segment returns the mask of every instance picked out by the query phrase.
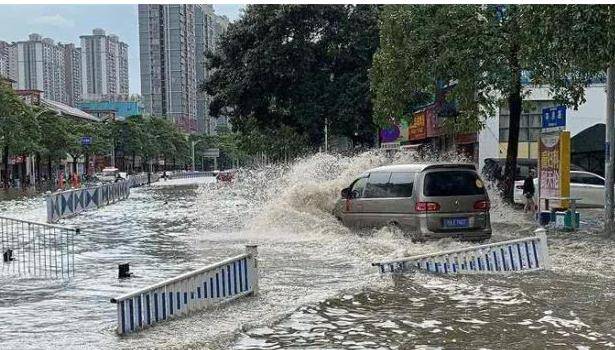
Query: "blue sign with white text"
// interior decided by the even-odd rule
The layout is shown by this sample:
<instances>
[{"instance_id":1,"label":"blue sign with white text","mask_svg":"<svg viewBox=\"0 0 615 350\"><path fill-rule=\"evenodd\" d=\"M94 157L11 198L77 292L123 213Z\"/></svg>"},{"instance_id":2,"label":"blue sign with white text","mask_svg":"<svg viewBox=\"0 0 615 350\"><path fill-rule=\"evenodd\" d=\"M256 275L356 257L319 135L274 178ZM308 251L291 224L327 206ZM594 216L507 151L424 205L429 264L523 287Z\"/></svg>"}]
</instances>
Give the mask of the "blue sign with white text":
<instances>
[{"instance_id":1,"label":"blue sign with white text","mask_svg":"<svg viewBox=\"0 0 615 350\"><path fill-rule=\"evenodd\" d=\"M83 136L81 139L81 144L85 146L91 144L91 137L89 136Z\"/></svg>"},{"instance_id":2,"label":"blue sign with white text","mask_svg":"<svg viewBox=\"0 0 615 350\"><path fill-rule=\"evenodd\" d=\"M558 107L546 108L542 109L542 128L561 128L563 129L566 125L566 106L556 106Z\"/></svg>"}]
</instances>

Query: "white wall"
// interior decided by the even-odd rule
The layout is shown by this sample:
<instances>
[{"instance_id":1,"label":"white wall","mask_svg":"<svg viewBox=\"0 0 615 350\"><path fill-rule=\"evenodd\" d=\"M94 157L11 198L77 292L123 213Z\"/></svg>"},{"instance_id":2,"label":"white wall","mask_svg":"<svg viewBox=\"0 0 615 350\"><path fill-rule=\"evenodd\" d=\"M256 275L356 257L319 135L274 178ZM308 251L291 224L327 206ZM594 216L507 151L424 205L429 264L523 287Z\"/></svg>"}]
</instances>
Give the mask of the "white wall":
<instances>
[{"instance_id":1,"label":"white wall","mask_svg":"<svg viewBox=\"0 0 615 350\"><path fill-rule=\"evenodd\" d=\"M484 160L488 158L498 158L505 157L505 154L501 154L499 146L499 110L497 110L495 116L487 118L484 129L478 134L479 144L479 167L481 170L484 165Z\"/></svg>"},{"instance_id":2,"label":"white wall","mask_svg":"<svg viewBox=\"0 0 615 350\"><path fill-rule=\"evenodd\" d=\"M570 107L567 108L567 130L571 132L571 137L586 129L599 123L605 123L606 105L606 92L605 84L595 84L585 89L585 96L586 102L579 106L577 111ZM497 111L495 116L487 119L485 128L479 134L479 167L483 167L485 158L502 158L507 156L501 152L499 145L499 111ZM547 88L532 88L530 93L525 100L551 100L550 94ZM506 140L501 141L506 143Z\"/></svg>"}]
</instances>

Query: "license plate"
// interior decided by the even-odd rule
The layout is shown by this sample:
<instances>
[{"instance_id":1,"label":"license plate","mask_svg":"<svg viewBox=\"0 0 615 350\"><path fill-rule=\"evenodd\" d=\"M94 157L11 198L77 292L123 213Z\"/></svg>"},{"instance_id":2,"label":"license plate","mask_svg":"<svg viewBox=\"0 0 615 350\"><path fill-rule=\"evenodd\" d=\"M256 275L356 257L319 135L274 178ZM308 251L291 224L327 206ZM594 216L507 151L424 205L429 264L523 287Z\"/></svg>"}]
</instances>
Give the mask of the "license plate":
<instances>
[{"instance_id":1,"label":"license plate","mask_svg":"<svg viewBox=\"0 0 615 350\"><path fill-rule=\"evenodd\" d=\"M446 228L468 228L469 226L469 219L467 218L445 218L447 219L443 219L443 227Z\"/></svg>"}]
</instances>

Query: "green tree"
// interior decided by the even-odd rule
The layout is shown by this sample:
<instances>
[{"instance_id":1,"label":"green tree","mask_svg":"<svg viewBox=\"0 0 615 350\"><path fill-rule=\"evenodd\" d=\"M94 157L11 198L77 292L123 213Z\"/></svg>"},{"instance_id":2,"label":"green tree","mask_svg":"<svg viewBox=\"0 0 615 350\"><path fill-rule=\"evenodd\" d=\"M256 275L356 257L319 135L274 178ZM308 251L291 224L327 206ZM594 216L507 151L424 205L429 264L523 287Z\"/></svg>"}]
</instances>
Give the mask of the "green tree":
<instances>
[{"instance_id":1,"label":"green tree","mask_svg":"<svg viewBox=\"0 0 615 350\"><path fill-rule=\"evenodd\" d=\"M526 18L527 22L532 24L532 37L536 39L536 44L530 52L531 56L542 63L541 69L535 73L534 80L540 83L547 83L556 99L562 103L576 107L581 103L585 102L584 89L588 84L607 77L607 94L611 94L608 83L614 79L615 59L615 5L590 5L542 6L534 5L529 7L531 15ZM605 195L605 233L612 236L615 232L613 220L612 197L612 173L607 159ZM607 137L613 132L607 120ZM612 154L613 145L606 144L612 150L607 150L607 154ZM607 103L607 114L609 109Z\"/></svg>"},{"instance_id":2,"label":"green tree","mask_svg":"<svg viewBox=\"0 0 615 350\"><path fill-rule=\"evenodd\" d=\"M51 177L54 173L53 166L54 161L59 164L62 159L65 159L68 152L68 144L70 141L70 125L67 119L60 116L54 111L42 109L37 111L38 116L37 120L41 130L40 148L38 153L37 164L43 157L47 159L47 172ZM37 173L40 179L40 163L37 166Z\"/></svg>"},{"instance_id":3,"label":"green tree","mask_svg":"<svg viewBox=\"0 0 615 350\"><path fill-rule=\"evenodd\" d=\"M229 115L235 130L247 135L259 132L270 136L274 130L286 127L291 129L311 146L320 146L324 136L324 123L328 120L331 134L352 137L358 132L361 141L371 143L374 126L371 120L372 107L369 92L368 70L371 65L371 58L378 45L377 6L326 5L249 5L241 19L230 25L228 32L221 38L219 51L209 56L209 67L214 72L201 88L214 97L210 107L211 116Z\"/></svg>"},{"instance_id":4,"label":"green tree","mask_svg":"<svg viewBox=\"0 0 615 350\"><path fill-rule=\"evenodd\" d=\"M4 171L3 178L5 187L8 187L9 181L9 156L12 154L29 154L35 152L37 148L37 143L40 137L40 131L36 122L36 116L31 108L23 102L21 98L15 94L10 85L0 81L0 142L2 154L2 163Z\"/></svg>"},{"instance_id":5,"label":"green tree","mask_svg":"<svg viewBox=\"0 0 615 350\"><path fill-rule=\"evenodd\" d=\"M510 120L504 188L504 198L512 202L518 147L519 129L523 98L521 76L524 71L530 74L540 70L545 58L536 59L531 53L535 48L537 39L531 29L535 25L525 19L530 15L528 7L517 5L496 6L474 5L394 5L384 10L381 17L381 48L375 56L372 74L372 89L375 101L377 121L381 125L404 116L410 116L413 109L427 101L432 101L447 88L446 101L457 105L457 112L445 121L451 132L476 131L483 127L483 120L502 104L507 104L510 112Z\"/></svg>"}]
</instances>

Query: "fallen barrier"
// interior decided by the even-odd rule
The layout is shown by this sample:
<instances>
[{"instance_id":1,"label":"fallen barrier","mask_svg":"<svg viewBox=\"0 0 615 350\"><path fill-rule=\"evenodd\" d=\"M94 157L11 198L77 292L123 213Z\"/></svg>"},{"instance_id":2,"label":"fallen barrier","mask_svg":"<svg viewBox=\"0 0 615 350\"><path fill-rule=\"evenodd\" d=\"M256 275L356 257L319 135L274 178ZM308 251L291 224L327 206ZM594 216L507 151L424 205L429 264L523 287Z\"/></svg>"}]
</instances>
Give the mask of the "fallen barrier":
<instances>
[{"instance_id":1,"label":"fallen barrier","mask_svg":"<svg viewBox=\"0 0 615 350\"><path fill-rule=\"evenodd\" d=\"M176 173L169 176L169 179L173 180L178 179L193 178L202 177L213 176L213 172L183 172L179 173Z\"/></svg>"},{"instance_id":2,"label":"fallen barrier","mask_svg":"<svg viewBox=\"0 0 615 350\"><path fill-rule=\"evenodd\" d=\"M462 274L528 272L550 268L550 259L548 254L547 239L544 230L539 230L534 237L525 238L482 245L474 247L416 256L383 262L372 263L372 266L378 266L381 274L390 273L399 273L416 270L446 274Z\"/></svg>"},{"instance_id":3,"label":"fallen barrier","mask_svg":"<svg viewBox=\"0 0 615 350\"><path fill-rule=\"evenodd\" d=\"M246 246L245 253L182 275L175 277L110 300L117 305L118 334L123 334L138 331L165 320L177 318L212 305L228 302L235 299L258 292L257 246Z\"/></svg>"},{"instance_id":4,"label":"fallen barrier","mask_svg":"<svg viewBox=\"0 0 615 350\"><path fill-rule=\"evenodd\" d=\"M89 209L102 207L116 202L120 200L128 198L130 191L130 183L127 181L119 181L114 183L100 185L95 187L75 189L48 194L46 199L47 207L47 223L53 223L62 218L75 215Z\"/></svg>"},{"instance_id":5,"label":"fallen barrier","mask_svg":"<svg viewBox=\"0 0 615 350\"><path fill-rule=\"evenodd\" d=\"M75 253L74 237L81 231L77 228L46 224L0 216L0 249L2 253L2 265L0 271L2 275L8 275L31 276L49 278L68 278L74 275L75 269L74 257Z\"/></svg>"}]
</instances>

